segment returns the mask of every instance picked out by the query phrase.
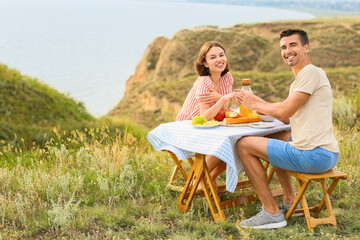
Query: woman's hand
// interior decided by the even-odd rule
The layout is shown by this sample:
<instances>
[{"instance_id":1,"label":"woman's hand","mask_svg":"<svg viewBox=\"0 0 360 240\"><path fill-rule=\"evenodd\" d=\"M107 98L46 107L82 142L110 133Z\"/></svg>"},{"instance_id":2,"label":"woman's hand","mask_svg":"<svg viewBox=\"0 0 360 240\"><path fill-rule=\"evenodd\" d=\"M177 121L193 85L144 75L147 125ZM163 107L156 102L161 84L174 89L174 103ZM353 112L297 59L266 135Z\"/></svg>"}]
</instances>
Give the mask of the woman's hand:
<instances>
[{"instance_id":1,"label":"woman's hand","mask_svg":"<svg viewBox=\"0 0 360 240\"><path fill-rule=\"evenodd\" d=\"M221 96L221 97L211 108L209 103L200 102L200 115L202 115L208 120L209 120L215 117L221 109L223 109L228 105L229 101L230 101L234 98L235 94L234 92Z\"/></svg>"},{"instance_id":2,"label":"woman's hand","mask_svg":"<svg viewBox=\"0 0 360 240\"><path fill-rule=\"evenodd\" d=\"M209 89L209 92L205 93L200 95L200 101L206 103L216 102L223 96L221 95L214 89Z\"/></svg>"}]
</instances>

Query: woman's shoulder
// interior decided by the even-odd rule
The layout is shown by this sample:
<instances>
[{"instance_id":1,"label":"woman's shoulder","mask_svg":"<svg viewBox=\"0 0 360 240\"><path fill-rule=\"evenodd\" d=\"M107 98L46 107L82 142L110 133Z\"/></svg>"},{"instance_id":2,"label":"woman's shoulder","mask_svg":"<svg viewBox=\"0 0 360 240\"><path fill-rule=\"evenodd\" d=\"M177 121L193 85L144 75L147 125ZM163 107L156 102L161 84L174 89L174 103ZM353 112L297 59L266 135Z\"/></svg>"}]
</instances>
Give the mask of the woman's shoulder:
<instances>
[{"instance_id":1,"label":"woman's shoulder","mask_svg":"<svg viewBox=\"0 0 360 240\"><path fill-rule=\"evenodd\" d=\"M224 73L224 76L229 77L233 78L232 77L232 75L229 70L225 75Z\"/></svg>"},{"instance_id":2,"label":"woman's shoulder","mask_svg":"<svg viewBox=\"0 0 360 240\"><path fill-rule=\"evenodd\" d=\"M230 72L226 72L228 73L224 74L221 78L226 82L230 84L234 83L233 82L233 77L231 73Z\"/></svg>"},{"instance_id":3,"label":"woman's shoulder","mask_svg":"<svg viewBox=\"0 0 360 240\"><path fill-rule=\"evenodd\" d=\"M201 82L206 82L211 81L210 75L205 75L207 76L198 76L198 79L197 80Z\"/></svg>"},{"instance_id":4,"label":"woman's shoulder","mask_svg":"<svg viewBox=\"0 0 360 240\"><path fill-rule=\"evenodd\" d=\"M199 76L197 80L202 85L206 85L204 86L210 87L212 83L211 79L209 75L205 75L207 76Z\"/></svg>"}]
</instances>

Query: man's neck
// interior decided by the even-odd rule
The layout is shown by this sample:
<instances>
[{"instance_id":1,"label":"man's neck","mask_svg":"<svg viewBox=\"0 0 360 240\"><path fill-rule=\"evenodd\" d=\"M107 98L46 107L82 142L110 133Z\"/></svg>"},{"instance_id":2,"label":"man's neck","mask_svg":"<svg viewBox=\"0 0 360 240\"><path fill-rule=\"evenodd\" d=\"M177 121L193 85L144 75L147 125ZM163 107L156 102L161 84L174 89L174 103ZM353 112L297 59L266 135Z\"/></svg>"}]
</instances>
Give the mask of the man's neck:
<instances>
[{"instance_id":1,"label":"man's neck","mask_svg":"<svg viewBox=\"0 0 360 240\"><path fill-rule=\"evenodd\" d=\"M310 64L311 64L311 63L310 59L308 59L302 62L303 63L298 63L298 64L292 67L292 70L295 77L296 77L299 72L306 66Z\"/></svg>"}]
</instances>

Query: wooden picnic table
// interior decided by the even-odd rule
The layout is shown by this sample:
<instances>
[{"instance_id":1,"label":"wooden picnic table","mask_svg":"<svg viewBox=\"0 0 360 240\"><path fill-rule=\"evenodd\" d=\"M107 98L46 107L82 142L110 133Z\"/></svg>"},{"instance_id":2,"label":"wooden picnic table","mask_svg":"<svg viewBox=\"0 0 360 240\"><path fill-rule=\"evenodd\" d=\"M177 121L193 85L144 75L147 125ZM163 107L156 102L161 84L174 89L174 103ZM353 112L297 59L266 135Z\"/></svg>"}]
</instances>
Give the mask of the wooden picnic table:
<instances>
[{"instance_id":1,"label":"wooden picnic table","mask_svg":"<svg viewBox=\"0 0 360 240\"><path fill-rule=\"evenodd\" d=\"M290 130L290 126L279 121L273 121L274 127L268 128L255 128L248 126L239 126L235 127L227 126L220 126L205 128L197 128L191 125L191 121L180 121L161 124L150 132L147 137L149 141L157 151L168 151L173 158L179 171L181 170L181 161L195 157L189 174L183 173L186 181L179 198L178 205L183 213L186 211L197 194L197 187L201 181L202 186L206 186L204 178L210 179L210 175L205 160L205 155L214 155L226 163L226 185L217 187L213 185L212 181L208 181L209 188L203 188L203 193L206 198L215 221L225 221L226 219L222 209L238 205L255 200L255 195L220 202L218 193L226 189L229 192L233 192L237 189L241 189L251 187L249 180L238 182L239 175L243 172L242 166L236 150L236 142L241 138L245 136L264 136L275 133ZM282 194L282 189L273 190L273 195L277 196ZM267 168L269 164L264 165ZM270 175L269 181L272 179Z\"/></svg>"}]
</instances>

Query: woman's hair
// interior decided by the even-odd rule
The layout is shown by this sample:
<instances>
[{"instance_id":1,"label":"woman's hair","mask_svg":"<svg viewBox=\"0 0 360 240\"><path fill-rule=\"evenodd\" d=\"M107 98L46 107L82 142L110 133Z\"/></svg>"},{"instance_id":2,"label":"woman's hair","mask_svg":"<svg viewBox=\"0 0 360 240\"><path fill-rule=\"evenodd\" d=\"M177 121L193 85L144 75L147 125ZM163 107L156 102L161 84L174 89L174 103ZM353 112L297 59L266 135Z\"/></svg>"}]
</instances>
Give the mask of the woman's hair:
<instances>
[{"instance_id":1,"label":"woman's hair","mask_svg":"<svg viewBox=\"0 0 360 240\"><path fill-rule=\"evenodd\" d=\"M219 43L215 41L207 41L209 42L204 43L201 48L199 52L199 54L195 62L195 68L199 76L205 76L210 75L210 73L209 68L205 67L206 57L206 55L212 47L219 47L223 49L226 56L226 52L223 46ZM225 75L229 70L229 67L228 62L227 60L226 66L224 70L221 74L221 76Z\"/></svg>"}]
</instances>

